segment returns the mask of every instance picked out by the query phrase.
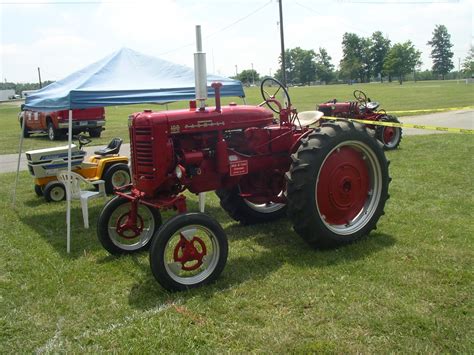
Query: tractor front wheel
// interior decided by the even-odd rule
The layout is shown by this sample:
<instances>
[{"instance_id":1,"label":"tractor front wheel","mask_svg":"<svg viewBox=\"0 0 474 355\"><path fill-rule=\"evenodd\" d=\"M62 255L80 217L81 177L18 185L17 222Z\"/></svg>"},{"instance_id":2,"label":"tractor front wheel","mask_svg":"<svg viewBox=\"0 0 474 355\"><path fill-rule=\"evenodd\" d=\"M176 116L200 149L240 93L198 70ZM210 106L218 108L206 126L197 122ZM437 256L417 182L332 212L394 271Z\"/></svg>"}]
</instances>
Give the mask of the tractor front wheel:
<instances>
[{"instance_id":1,"label":"tractor front wheel","mask_svg":"<svg viewBox=\"0 0 474 355\"><path fill-rule=\"evenodd\" d=\"M218 278L225 266L228 253L228 242L224 231L217 221L209 216L202 213L187 213L177 215L168 220L159 230L153 240L150 250L150 266L155 279L166 289L172 291L181 291L201 286L212 282Z\"/></svg>"},{"instance_id":2,"label":"tractor front wheel","mask_svg":"<svg viewBox=\"0 0 474 355\"><path fill-rule=\"evenodd\" d=\"M325 123L303 140L298 150L292 157L293 162L287 175L288 189L288 204L289 216L293 223L295 231L312 246L321 247L329 247L351 243L370 233L384 212L385 203L388 198L388 188L389 182L388 163L379 142L372 137L363 125L342 121Z\"/></svg>"},{"instance_id":3,"label":"tractor front wheel","mask_svg":"<svg viewBox=\"0 0 474 355\"><path fill-rule=\"evenodd\" d=\"M383 143L385 150L392 150L396 149L399 145L401 141L402 137L402 128L398 127L377 126L376 131L376 135L377 139ZM382 123L383 122L396 123L400 123L398 119L393 116L388 115L381 118Z\"/></svg>"},{"instance_id":4,"label":"tractor front wheel","mask_svg":"<svg viewBox=\"0 0 474 355\"><path fill-rule=\"evenodd\" d=\"M132 204L131 200L120 196L116 196L107 203L102 210L98 220L97 229L98 238L104 248L110 253L114 255L129 254L141 251L149 247L151 241L155 233L161 225L161 216L158 210L142 204L138 204L135 221L133 221L133 217L131 212Z\"/></svg>"}]
</instances>

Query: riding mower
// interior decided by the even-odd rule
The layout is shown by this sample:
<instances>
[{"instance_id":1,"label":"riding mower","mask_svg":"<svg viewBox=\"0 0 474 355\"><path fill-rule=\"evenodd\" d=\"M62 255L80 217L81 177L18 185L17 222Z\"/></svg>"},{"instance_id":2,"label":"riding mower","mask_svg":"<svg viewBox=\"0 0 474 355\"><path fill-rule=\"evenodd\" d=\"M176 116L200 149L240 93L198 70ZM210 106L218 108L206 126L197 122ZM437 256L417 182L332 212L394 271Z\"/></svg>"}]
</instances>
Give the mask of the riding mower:
<instances>
[{"instance_id":1,"label":"riding mower","mask_svg":"<svg viewBox=\"0 0 474 355\"><path fill-rule=\"evenodd\" d=\"M91 181L104 180L107 194L112 194L115 188L124 186L130 184L131 180L128 164L128 157L119 155L119 153L122 142L122 138L113 138L106 148L95 151L95 154L84 161L86 152L81 148L92 141L83 135L74 136L78 141L79 147L73 143L71 147L71 169L85 178ZM44 196L47 202L57 202L66 199L66 193L64 185L56 179L59 171L67 169L68 163L68 145L58 147L26 151L29 172L35 179L34 190L38 197Z\"/></svg>"},{"instance_id":2,"label":"riding mower","mask_svg":"<svg viewBox=\"0 0 474 355\"><path fill-rule=\"evenodd\" d=\"M326 102L318 105L317 109L322 112L327 116L358 119L367 120L377 122L377 121L391 123L400 123L396 117L388 114L384 109L378 110L380 105L378 102L372 101L367 96L365 93L359 90L354 90L353 95L356 101L339 102L335 99ZM369 124L366 126L375 131L376 138L383 143L385 150L391 150L395 149L399 146L402 136L402 129L398 127L379 126Z\"/></svg>"}]
</instances>

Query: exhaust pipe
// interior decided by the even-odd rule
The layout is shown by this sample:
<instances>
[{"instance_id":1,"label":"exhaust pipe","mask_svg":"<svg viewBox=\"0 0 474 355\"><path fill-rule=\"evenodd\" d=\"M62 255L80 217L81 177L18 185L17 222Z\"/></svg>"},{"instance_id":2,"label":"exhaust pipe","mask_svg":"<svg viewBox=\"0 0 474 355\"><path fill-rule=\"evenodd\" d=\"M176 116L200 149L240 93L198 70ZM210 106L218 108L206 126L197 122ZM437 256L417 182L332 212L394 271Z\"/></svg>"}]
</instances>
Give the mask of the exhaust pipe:
<instances>
[{"instance_id":1,"label":"exhaust pipe","mask_svg":"<svg viewBox=\"0 0 474 355\"><path fill-rule=\"evenodd\" d=\"M207 81L206 58L206 53L202 52L202 47L201 26L196 24L196 53L194 53L194 60L195 82L195 97L198 104L199 110L205 110L205 101L207 98Z\"/></svg>"}]
</instances>

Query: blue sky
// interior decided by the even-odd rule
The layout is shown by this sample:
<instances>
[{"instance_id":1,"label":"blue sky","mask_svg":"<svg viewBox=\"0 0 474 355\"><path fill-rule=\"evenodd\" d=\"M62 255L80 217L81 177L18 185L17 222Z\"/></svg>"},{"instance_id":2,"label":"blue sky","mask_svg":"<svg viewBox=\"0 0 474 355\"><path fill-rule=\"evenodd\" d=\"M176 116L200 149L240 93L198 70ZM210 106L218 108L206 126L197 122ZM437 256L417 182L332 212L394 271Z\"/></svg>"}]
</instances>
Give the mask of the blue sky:
<instances>
[{"instance_id":1,"label":"blue sky","mask_svg":"<svg viewBox=\"0 0 474 355\"><path fill-rule=\"evenodd\" d=\"M143 53L186 65L192 66L194 47L194 25L201 24L203 33L203 47L207 54L207 71L223 75L234 75L236 70L250 69L252 64L260 74L273 74L277 68L280 48L278 21L278 2L274 0L199 0L108 0L100 1L58 0L0 0L0 79L17 82L37 81L37 67L41 68L43 80L57 80L97 60L122 47L128 47ZM473 33L472 10L473 1L459 0L432 1L422 0L283 0L284 14L285 43L287 48L299 46L305 49L326 48L337 66L341 57L341 40L344 32L354 32L362 36L370 36L373 31L380 30L394 42L412 41L422 53L423 68L431 67L430 47L426 45L436 24L444 24L451 35L456 69L459 57L464 58L469 50Z\"/></svg>"}]
</instances>

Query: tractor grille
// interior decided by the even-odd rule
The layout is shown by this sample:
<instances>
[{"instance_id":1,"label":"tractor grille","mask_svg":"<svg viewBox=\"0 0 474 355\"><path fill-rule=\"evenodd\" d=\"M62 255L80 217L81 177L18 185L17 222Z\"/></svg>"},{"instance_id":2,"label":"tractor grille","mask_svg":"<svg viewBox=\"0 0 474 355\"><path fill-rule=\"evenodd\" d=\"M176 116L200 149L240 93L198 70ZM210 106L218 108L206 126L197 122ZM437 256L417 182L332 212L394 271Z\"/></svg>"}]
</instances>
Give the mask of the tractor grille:
<instances>
[{"instance_id":1,"label":"tractor grille","mask_svg":"<svg viewBox=\"0 0 474 355\"><path fill-rule=\"evenodd\" d=\"M132 136L131 153L134 158L133 167L134 172L136 176L140 179L153 179L154 171L153 167L154 163L153 158L152 130L151 127L133 127L132 130Z\"/></svg>"}]
</instances>

